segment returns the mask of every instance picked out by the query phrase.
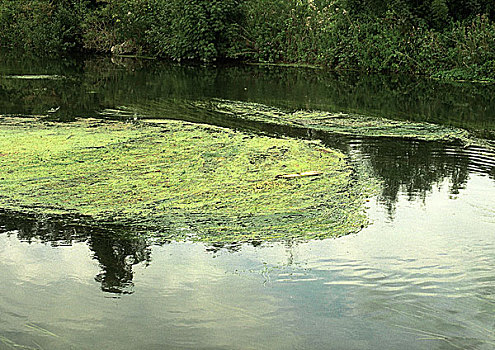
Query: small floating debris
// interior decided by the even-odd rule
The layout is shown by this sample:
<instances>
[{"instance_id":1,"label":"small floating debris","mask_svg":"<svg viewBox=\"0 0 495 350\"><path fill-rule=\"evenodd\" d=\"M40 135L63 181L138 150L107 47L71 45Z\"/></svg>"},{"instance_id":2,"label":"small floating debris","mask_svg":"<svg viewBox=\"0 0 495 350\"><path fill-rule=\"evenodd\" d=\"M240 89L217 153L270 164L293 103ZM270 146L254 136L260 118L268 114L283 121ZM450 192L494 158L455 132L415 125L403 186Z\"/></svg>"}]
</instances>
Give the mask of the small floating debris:
<instances>
[{"instance_id":1,"label":"small floating debris","mask_svg":"<svg viewBox=\"0 0 495 350\"><path fill-rule=\"evenodd\" d=\"M30 322L29 322L25 324L26 327L41 334L42 335L54 337L59 338L59 335L56 334L40 326Z\"/></svg>"},{"instance_id":2,"label":"small floating debris","mask_svg":"<svg viewBox=\"0 0 495 350\"><path fill-rule=\"evenodd\" d=\"M58 106L56 107L52 108L46 112L50 113L56 113L60 108L60 106Z\"/></svg>"},{"instance_id":3,"label":"small floating debris","mask_svg":"<svg viewBox=\"0 0 495 350\"><path fill-rule=\"evenodd\" d=\"M310 171L306 172L298 173L287 174L283 174L275 176L275 178L283 178L288 179L295 178L306 177L319 176L323 174L322 172L314 171Z\"/></svg>"},{"instance_id":4,"label":"small floating debris","mask_svg":"<svg viewBox=\"0 0 495 350\"><path fill-rule=\"evenodd\" d=\"M97 113L102 117L111 119L114 118L138 121L137 120L142 116L140 115L135 111L125 106L119 106L121 107L113 108L107 108Z\"/></svg>"},{"instance_id":5,"label":"small floating debris","mask_svg":"<svg viewBox=\"0 0 495 350\"><path fill-rule=\"evenodd\" d=\"M64 76L56 75L7 75L3 78L12 79L32 80L61 80L66 78Z\"/></svg>"}]
</instances>

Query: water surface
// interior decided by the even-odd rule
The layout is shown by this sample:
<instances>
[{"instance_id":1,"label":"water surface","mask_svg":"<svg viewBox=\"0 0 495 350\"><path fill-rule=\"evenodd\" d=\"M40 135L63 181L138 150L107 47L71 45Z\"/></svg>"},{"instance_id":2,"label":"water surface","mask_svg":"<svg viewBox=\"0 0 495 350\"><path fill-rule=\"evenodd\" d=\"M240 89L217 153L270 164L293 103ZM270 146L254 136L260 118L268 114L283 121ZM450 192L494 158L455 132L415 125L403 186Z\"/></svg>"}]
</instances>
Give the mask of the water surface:
<instances>
[{"instance_id":1,"label":"water surface","mask_svg":"<svg viewBox=\"0 0 495 350\"><path fill-rule=\"evenodd\" d=\"M495 349L495 153L485 149L430 142L344 137L323 133L234 120L192 110L186 100L216 98L257 102L287 108L304 108L378 115L390 118L432 122L467 129L479 136L493 138L495 127L494 86L455 85L404 77L339 76L323 71L251 67L189 67L152 63L103 59L53 61L5 58L0 65L0 115L46 115L53 119L68 121L75 117L120 117L103 112L129 106L152 108L154 114L268 134L320 139L327 145L344 151L355 165L364 168L384 185L379 194L367 203L372 224L356 235L319 241L210 245L186 242L181 243L122 236L102 228L81 227L73 223L68 225L49 217L20 218L4 213L0 217L0 349L20 348L37 349Z\"/></svg>"}]
</instances>

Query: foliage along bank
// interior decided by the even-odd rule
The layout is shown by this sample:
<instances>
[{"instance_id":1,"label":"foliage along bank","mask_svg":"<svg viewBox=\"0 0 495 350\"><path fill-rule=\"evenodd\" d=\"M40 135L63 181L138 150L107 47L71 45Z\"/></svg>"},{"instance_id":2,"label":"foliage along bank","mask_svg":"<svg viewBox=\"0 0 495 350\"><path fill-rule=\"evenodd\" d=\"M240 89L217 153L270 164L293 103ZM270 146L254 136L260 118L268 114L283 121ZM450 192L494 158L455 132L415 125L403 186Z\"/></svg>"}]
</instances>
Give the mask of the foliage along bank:
<instances>
[{"instance_id":1,"label":"foliage along bank","mask_svg":"<svg viewBox=\"0 0 495 350\"><path fill-rule=\"evenodd\" d=\"M0 47L14 47L45 54L58 54L73 51L113 52L117 54L146 55L180 61L187 60L209 62L228 59L261 62L316 64L336 69L424 74L442 78L478 80L495 80L495 3L491 0L397 0L391 1L333 0L87 0L4 0L0 5Z\"/></svg>"}]
</instances>

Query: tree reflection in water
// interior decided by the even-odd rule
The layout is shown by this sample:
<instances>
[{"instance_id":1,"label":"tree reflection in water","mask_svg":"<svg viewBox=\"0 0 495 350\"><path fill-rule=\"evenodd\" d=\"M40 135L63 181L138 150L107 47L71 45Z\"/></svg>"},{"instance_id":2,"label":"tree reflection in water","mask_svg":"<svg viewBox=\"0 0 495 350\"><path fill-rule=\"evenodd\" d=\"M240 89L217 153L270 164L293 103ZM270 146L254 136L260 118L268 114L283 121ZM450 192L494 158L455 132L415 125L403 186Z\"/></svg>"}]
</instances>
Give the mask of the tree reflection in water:
<instances>
[{"instance_id":1,"label":"tree reflection in water","mask_svg":"<svg viewBox=\"0 0 495 350\"><path fill-rule=\"evenodd\" d=\"M121 294L129 294L134 292L133 275L133 266L140 263L149 264L151 260L151 247L146 238L131 235L127 235L123 232L95 227L84 226L76 223L75 219L37 216L27 217L4 212L0 214L0 232L15 232L19 240L29 242L39 241L55 247L69 245L79 242L86 242L94 257L99 263L101 271L95 278L101 285L101 289L105 292Z\"/></svg>"},{"instance_id":2,"label":"tree reflection in water","mask_svg":"<svg viewBox=\"0 0 495 350\"><path fill-rule=\"evenodd\" d=\"M481 151L475 148L464 148L453 145L449 145L432 142L406 142L390 139L372 142L362 143L361 152L365 161L369 162L373 175L383 183L379 199L387 209L392 220L393 218L396 204L401 193L406 194L409 200L425 200L428 194L448 181L449 191L454 197L465 186L472 172L483 173L495 178L495 163L491 159L495 159L495 152L486 150Z\"/></svg>"}]
</instances>

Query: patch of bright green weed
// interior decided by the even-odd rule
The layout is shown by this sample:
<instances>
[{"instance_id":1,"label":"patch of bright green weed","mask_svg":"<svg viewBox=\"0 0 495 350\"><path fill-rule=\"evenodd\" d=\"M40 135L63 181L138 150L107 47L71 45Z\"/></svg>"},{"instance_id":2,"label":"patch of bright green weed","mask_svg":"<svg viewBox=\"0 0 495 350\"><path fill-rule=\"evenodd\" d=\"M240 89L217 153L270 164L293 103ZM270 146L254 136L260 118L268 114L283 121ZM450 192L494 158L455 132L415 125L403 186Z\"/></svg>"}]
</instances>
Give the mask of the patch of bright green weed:
<instances>
[{"instance_id":1,"label":"patch of bright green weed","mask_svg":"<svg viewBox=\"0 0 495 350\"><path fill-rule=\"evenodd\" d=\"M479 141L469 135L466 130L427 123L399 121L372 116L367 116L354 114L334 113L322 111L297 111L291 112L260 104L246 102L214 99L210 101L195 102L198 107L230 115L236 118L291 126L309 128L339 134L370 137L392 137L432 141L441 141L458 142L468 145Z\"/></svg>"},{"instance_id":2,"label":"patch of bright green weed","mask_svg":"<svg viewBox=\"0 0 495 350\"><path fill-rule=\"evenodd\" d=\"M322 148L320 143L252 135L221 128L176 121L163 122L159 125L81 120L68 124L61 124L4 118L0 123L0 208L23 213L74 214L91 217L96 223L124 225L142 232L150 232L175 239L187 239L209 241L234 241L320 238L342 235L357 231L367 223L363 208L365 197L371 193L369 186L355 179L344 156L339 152ZM298 174L311 171L322 173L318 176L299 177L287 179L276 177L285 174Z\"/></svg>"}]
</instances>

